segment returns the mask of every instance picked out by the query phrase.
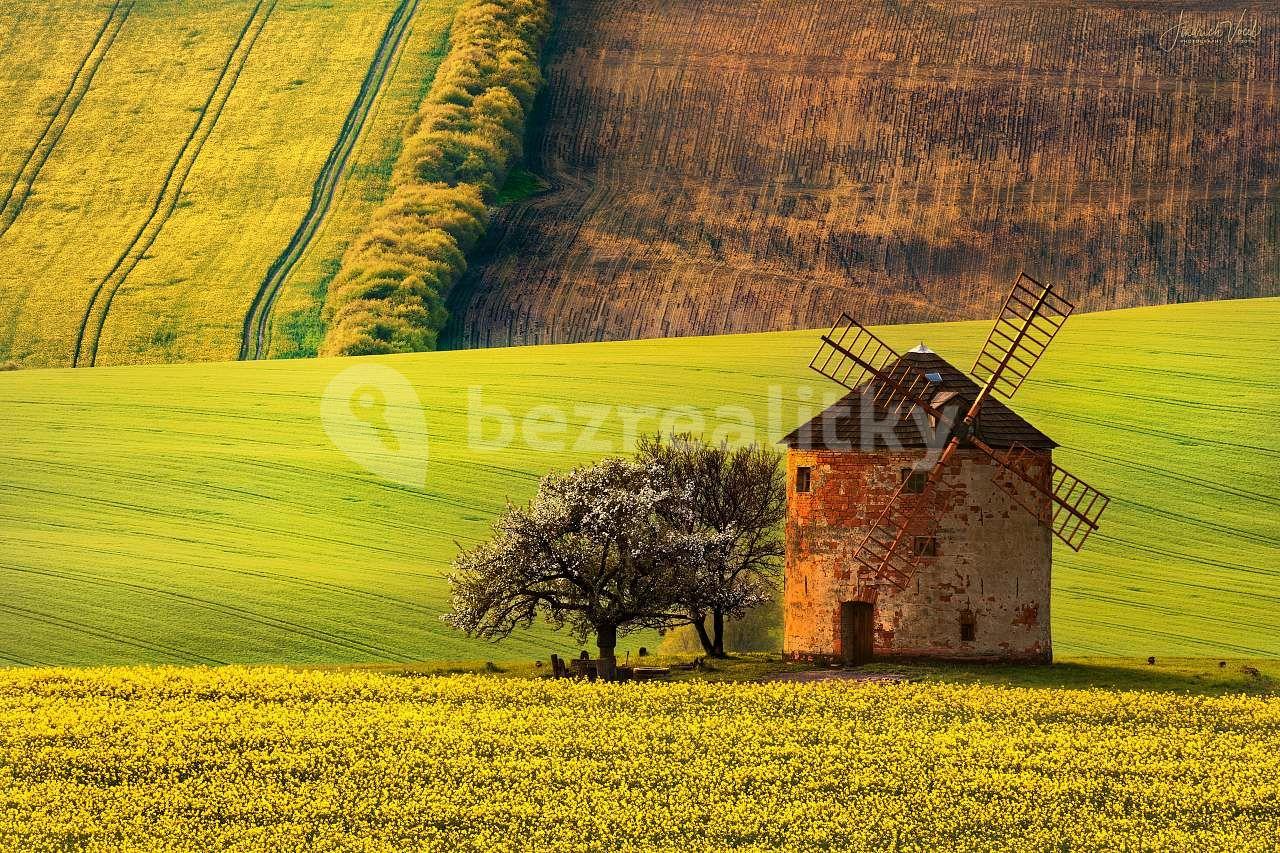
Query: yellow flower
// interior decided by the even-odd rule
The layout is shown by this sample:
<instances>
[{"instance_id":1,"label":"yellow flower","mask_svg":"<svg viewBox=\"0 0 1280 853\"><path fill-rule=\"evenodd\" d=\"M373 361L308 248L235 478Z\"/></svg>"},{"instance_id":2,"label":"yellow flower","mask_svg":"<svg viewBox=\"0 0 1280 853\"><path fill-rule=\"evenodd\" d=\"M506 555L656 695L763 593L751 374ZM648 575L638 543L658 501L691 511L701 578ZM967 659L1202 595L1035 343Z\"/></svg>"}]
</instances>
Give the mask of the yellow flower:
<instances>
[{"instance_id":1,"label":"yellow flower","mask_svg":"<svg viewBox=\"0 0 1280 853\"><path fill-rule=\"evenodd\" d=\"M358 672L304 672L281 669L119 668L0 670L0 847L6 850L264 850L709 850L738 849L935 850L1270 850L1280 822L1280 700L1250 697L1199 698L1154 693L1023 689L965 685L640 684L608 686L569 682L458 677L409 679Z\"/></svg>"}]
</instances>

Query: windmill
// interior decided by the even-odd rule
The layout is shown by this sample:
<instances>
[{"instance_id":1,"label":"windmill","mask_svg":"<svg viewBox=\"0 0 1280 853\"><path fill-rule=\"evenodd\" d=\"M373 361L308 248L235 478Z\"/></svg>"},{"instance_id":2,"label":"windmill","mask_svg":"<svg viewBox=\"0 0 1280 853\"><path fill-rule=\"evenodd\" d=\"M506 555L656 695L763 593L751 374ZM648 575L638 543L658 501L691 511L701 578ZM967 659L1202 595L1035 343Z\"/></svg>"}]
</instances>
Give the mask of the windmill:
<instances>
[{"instance_id":1,"label":"windmill","mask_svg":"<svg viewBox=\"0 0 1280 853\"><path fill-rule=\"evenodd\" d=\"M916 468L928 474L922 489L913 493L905 478L857 547L853 558L862 577L904 589L917 569L912 541L916 536L936 530L937 519L930 509L939 482L962 446L985 453L999 468L994 483L1074 550L1079 550L1097 526L1110 498L1052 462L1042 471L1026 447L1018 445L997 449L984 442L974 431L992 394L1012 399L1072 312L1075 306L1049 286L1022 272L1016 280L970 373L981 389L961 418L950 413L934 390L935 380L909 363L880 338L845 313L823 339L809 366L850 391L863 389L894 419L927 416L949 439L939 452L929 454Z\"/></svg>"}]
</instances>

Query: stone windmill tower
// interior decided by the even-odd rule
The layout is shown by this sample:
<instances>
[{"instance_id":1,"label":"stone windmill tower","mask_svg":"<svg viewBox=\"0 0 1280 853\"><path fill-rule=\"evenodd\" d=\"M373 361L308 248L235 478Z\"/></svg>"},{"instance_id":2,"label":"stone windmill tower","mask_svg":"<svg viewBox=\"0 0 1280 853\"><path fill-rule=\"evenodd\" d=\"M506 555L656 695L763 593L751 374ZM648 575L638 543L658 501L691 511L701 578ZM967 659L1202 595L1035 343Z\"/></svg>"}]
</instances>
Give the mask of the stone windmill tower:
<instances>
[{"instance_id":1,"label":"stone windmill tower","mask_svg":"<svg viewBox=\"0 0 1280 853\"><path fill-rule=\"evenodd\" d=\"M787 436L789 484L784 612L784 651L789 657L862 663L876 656L974 658L1047 661L1052 658L1049 613L1053 535L1078 550L1096 526L1109 498L1053 463L1054 442L991 395L1012 397L1071 312L1073 304L1024 274L1015 284L974 367L971 378L923 346L901 355L847 315L825 337L810 366L849 390L845 398Z\"/></svg>"}]
</instances>

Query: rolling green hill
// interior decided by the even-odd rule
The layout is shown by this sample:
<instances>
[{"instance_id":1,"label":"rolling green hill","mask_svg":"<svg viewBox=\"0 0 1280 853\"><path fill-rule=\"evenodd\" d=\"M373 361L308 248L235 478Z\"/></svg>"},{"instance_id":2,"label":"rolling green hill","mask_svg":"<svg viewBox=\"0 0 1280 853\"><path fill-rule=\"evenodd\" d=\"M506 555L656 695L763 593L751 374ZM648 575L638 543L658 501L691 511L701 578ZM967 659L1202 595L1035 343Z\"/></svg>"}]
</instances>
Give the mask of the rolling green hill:
<instances>
[{"instance_id":1,"label":"rolling green hill","mask_svg":"<svg viewBox=\"0 0 1280 853\"><path fill-rule=\"evenodd\" d=\"M0 216L0 361L15 359L28 367L235 359L251 302L274 304L278 329L267 344L275 355L315 352L319 303L345 246L384 195L404 124L414 112L442 57L456 0L101 0L0 0Z\"/></svg>"},{"instance_id":2,"label":"rolling green hill","mask_svg":"<svg viewBox=\"0 0 1280 853\"><path fill-rule=\"evenodd\" d=\"M467 642L440 623L455 546L481 538L506 497L525 499L542 473L621 448L626 433L656 429L666 411L670 428L733 426L753 419L759 437L784 433L821 405L831 386L807 369L816 334L791 332L326 360L0 372L0 658L17 663L364 661L535 656L572 643L540 630L498 646ZM1267 656L1280 655L1280 440L1273 423L1280 400L1280 300L1268 299L1128 310L1074 317L1014 406L1061 443L1060 463L1115 496L1102 530L1079 555L1058 550L1052 615L1058 654ZM887 339L906 348L922 339L958 365L967 366L986 335L987 322L884 328ZM339 408L327 407L329 429L345 447L367 435L381 436L372 464L396 481L375 476L335 447L321 417L324 390L338 376ZM481 427L481 439L502 438L496 406L518 419L511 443L501 448L476 447L468 427ZM424 425L430 445L423 487L414 486ZM405 376L426 409L423 420L395 377ZM468 408L480 405L487 416L469 425ZM585 442L581 426L599 424Z\"/></svg>"}]
</instances>

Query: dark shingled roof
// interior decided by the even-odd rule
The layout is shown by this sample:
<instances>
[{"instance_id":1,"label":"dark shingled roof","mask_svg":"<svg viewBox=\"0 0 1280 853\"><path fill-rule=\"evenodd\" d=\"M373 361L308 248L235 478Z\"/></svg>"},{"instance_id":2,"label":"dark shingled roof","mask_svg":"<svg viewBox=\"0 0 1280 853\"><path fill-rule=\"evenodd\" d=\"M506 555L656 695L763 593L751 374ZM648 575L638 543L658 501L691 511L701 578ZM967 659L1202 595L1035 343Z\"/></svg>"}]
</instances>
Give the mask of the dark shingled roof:
<instances>
[{"instance_id":1,"label":"dark shingled roof","mask_svg":"<svg viewBox=\"0 0 1280 853\"><path fill-rule=\"evenodd\" d=\"M781 443L799 449L866 450L893 450L884 442L887 429L880 431L868 430L870 440L875 446L863 446L862 414L864 385L782 439ZM1053 449L1057 444L998 400L988 396L974 430L985 443L998 448L1006 448L1016 443L1035 449ZM938 373L942 381L934 384L936 391L934 399L945 410L956 406L956 421L960 420L980 391L980 387L964 373L931 351L914 350L903 355L901 361L924 373ZM923 448L928 446L917 418L911 417L895 424L891 432L901 448ZM876 419L883 421L887 416L882 407L875 407ZM926 428L931 428L927 417L921 416Z\"/></svg>"}]
</instances>

